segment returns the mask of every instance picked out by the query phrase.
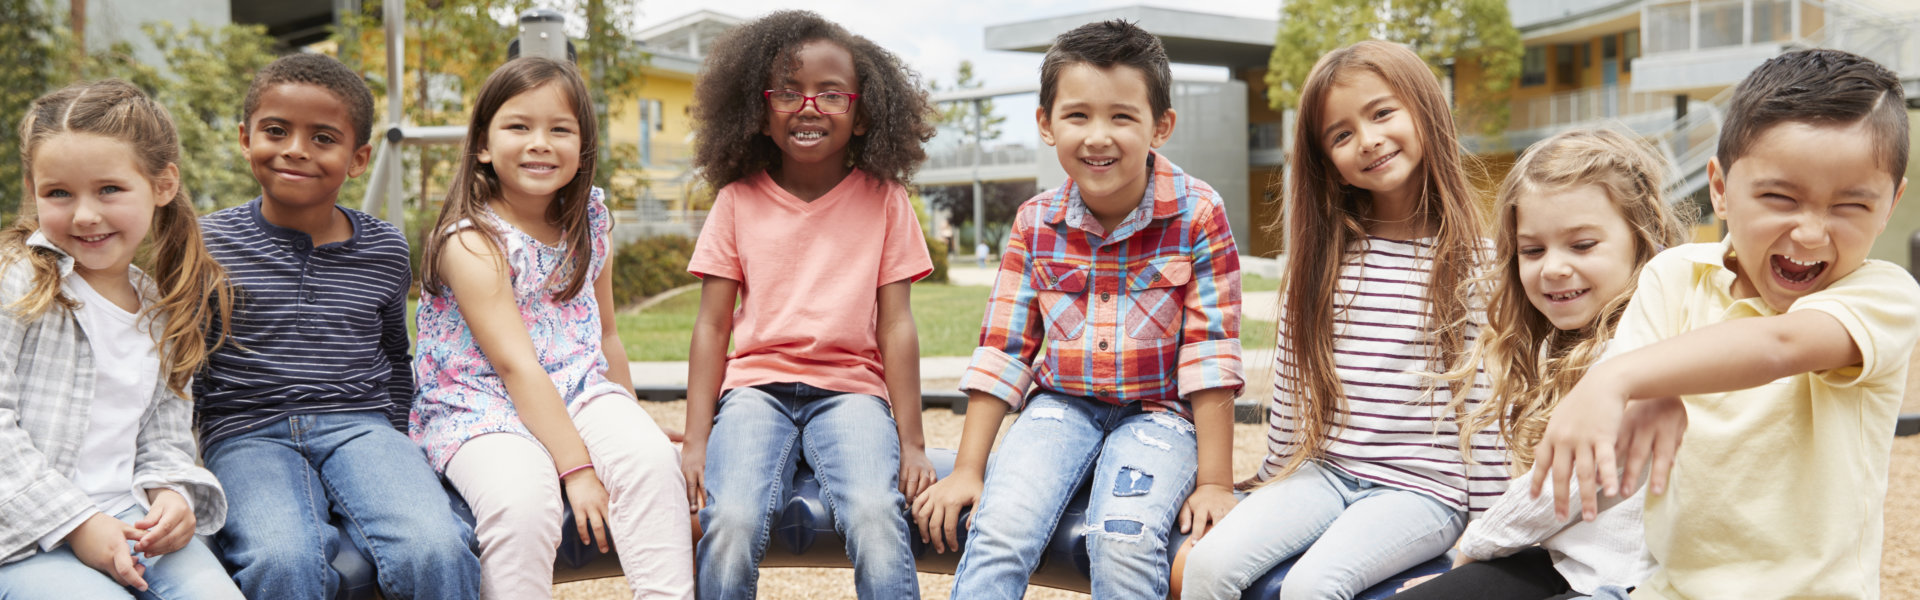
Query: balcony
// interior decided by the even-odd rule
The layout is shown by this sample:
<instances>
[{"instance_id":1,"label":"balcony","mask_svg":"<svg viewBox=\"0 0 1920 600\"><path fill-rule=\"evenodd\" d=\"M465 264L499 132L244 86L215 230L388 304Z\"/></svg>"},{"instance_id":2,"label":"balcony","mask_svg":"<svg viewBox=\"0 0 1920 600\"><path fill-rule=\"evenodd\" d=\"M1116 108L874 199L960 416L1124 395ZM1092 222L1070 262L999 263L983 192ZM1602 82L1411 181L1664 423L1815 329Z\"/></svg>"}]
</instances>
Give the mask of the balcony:
<instances>
[{"instance_id":1,"label":"balcony","mask_svg":"<svg viewBox=\"0 0 1920 600\"><path fill-rule=\"evenodd\" d=\"M1642 56L1634 61L1633 91L1655 93L1699 92L1733 85L1764 61L1781 53L1788 45L1816 35L1829 19L1852 8L1843 2L1820 0L1680 0L1648 3L1642 10Z\"/></svg>"}]
</instances>

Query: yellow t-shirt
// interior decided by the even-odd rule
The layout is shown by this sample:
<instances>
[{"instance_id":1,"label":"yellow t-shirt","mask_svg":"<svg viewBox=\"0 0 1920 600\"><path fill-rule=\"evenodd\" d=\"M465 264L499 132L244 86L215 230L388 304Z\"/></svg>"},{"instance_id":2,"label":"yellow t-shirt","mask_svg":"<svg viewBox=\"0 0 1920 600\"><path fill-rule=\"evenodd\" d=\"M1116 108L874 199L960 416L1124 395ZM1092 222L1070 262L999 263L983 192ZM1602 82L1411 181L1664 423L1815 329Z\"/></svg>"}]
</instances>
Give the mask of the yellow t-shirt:
<instances>
[{"instance_id":1,"label":"yellow t-shirt","mask_svg":"<svg viewBox=\"0 0 1920 600\"><path fill-rule=\"evenodd\" d=\"M1798 299L1788 311L1818 310L1838 320L1852 336L1863 358L1861 365L1789 376L1759 387L1726 393L1684 396L1689 422L1665 495L1648 495L1645 516L1647 543L1660 568L1632 594L1635 599L1730 598L1878 598L1890 446L1902 399L1909 359L1920 330L1920 287L1907 272L1885 261L1868 260L1854 272L1819 291ZM1683 245L1663 252L1643 267L1638 288L1607 351L1609 357L1721 321L1778 315L1758 298L1736 299L1730 293L1737 274L1724 266L1725 242Z\"/></svg>"}]
</instances>

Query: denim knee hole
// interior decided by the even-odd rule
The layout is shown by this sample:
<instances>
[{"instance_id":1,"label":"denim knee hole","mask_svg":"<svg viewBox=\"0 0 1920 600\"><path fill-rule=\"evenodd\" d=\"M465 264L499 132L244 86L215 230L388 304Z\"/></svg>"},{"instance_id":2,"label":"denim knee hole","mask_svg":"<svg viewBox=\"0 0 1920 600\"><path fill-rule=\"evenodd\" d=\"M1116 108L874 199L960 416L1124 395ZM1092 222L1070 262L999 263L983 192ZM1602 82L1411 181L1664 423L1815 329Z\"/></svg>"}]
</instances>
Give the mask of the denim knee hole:
<instances>
[{"instance_id":1,"label":"denim knee hole","mask_svg":"<svg viewBox=\"0 0 1920 600\"><path fill-rule=\"evenodd\" d=\"M1152 488L1154 479L1152 475L1130 466L1120 468L1116 476L1113 495L1119 497L1139 496L1148 494Z\"/></svg>"}]
</instances>

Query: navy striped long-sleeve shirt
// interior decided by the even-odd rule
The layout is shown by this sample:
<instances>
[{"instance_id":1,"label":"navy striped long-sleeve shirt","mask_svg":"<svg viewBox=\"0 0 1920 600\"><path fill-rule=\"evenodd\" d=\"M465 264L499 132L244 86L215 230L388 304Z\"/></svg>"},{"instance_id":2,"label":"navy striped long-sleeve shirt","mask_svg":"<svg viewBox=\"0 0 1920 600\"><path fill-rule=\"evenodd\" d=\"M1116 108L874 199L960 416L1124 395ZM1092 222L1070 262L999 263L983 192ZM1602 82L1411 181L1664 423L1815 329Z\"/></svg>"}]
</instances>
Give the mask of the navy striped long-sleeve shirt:
<instances>
[{"instance_id":1,"label":"navy striped long-sleeve shirt","mask_svg":"<svg viewBox=\"0 0 1920 600\"><path fill-rule=\"evenodd\" d=\"M201 218L205 244L239 290L232 326L233 341L213 354L194 380L196 418L203 447L292 415L379 410L404 432L413 390L405 303L412 276L406 238L399 229L364 213L340 207L354 228L351 239L315 248L307 233L272 225L261 215L261 199Z\"/></svg>"}]
</instances>

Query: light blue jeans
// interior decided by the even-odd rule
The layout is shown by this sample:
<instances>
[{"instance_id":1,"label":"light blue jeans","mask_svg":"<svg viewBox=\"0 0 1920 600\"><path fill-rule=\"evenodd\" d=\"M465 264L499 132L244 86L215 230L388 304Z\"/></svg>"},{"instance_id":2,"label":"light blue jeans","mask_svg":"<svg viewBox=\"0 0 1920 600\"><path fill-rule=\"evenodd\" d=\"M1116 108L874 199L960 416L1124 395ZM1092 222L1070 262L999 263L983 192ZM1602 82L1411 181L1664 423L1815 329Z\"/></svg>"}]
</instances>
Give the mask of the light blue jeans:
<instances>
[{"instance_id":1,"label":"light blue jeans","mask_svg":"<svg viewBox=\"0 0 1920 600\"><path fill-rule=\"evenodd\" d=\"M336 596L341 581L329 562L334 552L355 552L356 548L341 548L333 521L336 513L356 546L372 558L381 592L388 598L467 599L478 597L480 576L472 529L453 513L448 496L421 449L377 410L294 416L214 443L204 452L204 464L222 481L229 503L228 521L216 538L237 582L249 598L325 600Z\"/></svg>"},{"instance_id":2,"label":"light blue jeans","mask_svg":"<svg viewBox=\"0 0 1920 600\"><path fill-rule=\"evenodd\" d=\"M1344 600L1396 574L1442 554L1456 541L1464 527L1464 515L1429 496L1356 478L1312 460L1287 478L1253 491L1199 541L1189 553L1183 579L1183 594L1186 599L1236 600L1250 583L1287 559L1299 556L1282 580L1281 600L1334 598Z\"/></svg>"},{"instance_id":3,"label":"light blue jeans","mask_svg":"<svg viewBox=\"0 0 1920 600\"><path fill-rule=\"evenodd\" d=\"M1193 424L1175 413L1144 413L1138 404L1117 406L1090 399L1042 392L1031 398L993 457L979 504L973 513L964 553L957 569L952 597L970 599L1020 599L1071 498L1091 476L1092 484L1085 520L1092 595L1096 598L1162 598L1167 595L1170 565L1165 547L1178 511L1192 490L1197 468L1197 447Z\"/></svg>"},{"instance_id":4,"label":"light blue jeans","mask_svg":"<svg viewBox=\"0 0 1920 600\"><path fill-rule=\"evenodd\" d=\"M705 477L707 501L699 516L704 534L697 546L697 594L703 600L756 597L758 568L802 453L820 483L822 500L831 508L855 573L856 593L864 600L918 599L918 581L910 545L905 500L898 488L900 453L897 426L885 401L875 396L831 391L795 382L731 389L721 399L707 446Z\"/></svg>"},{"instance_id":5,"label":"light blue jeans","mask_svg":"<svg viewBox=\"0 0 1920 600\"><path fill-rule=\"evenodd\" d=\"M136 598L140 600L245 600L212 551L195 536L184 548L164 555L148 557L136 556L136 560L147 565L143 577L150 589L144 592L121 586L109 576L82 563L67 545L62 545L50 552L42 552L22 561L0 566L0 600L47 600ZM114 517L130 524L138 522L147 513L137 505Z\"/></svg>"}]
</instances>

